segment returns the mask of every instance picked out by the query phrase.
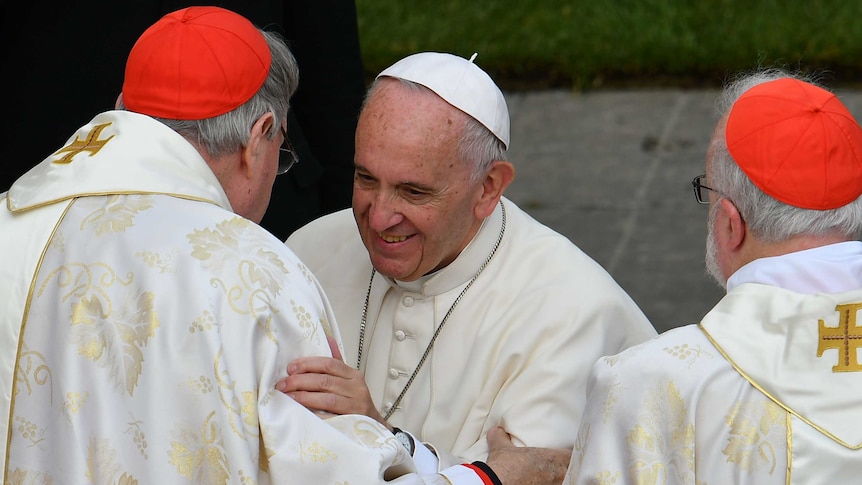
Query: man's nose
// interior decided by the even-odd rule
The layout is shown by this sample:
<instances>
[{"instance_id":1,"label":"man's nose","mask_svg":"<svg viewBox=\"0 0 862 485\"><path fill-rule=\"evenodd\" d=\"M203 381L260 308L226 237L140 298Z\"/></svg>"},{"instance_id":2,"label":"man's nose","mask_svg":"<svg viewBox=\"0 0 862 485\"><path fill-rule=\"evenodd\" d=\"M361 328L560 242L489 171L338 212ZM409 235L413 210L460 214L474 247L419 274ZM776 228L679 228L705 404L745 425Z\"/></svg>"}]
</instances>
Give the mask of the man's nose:
<instances>
[{"instance_id":1,"label":"man's nose","mask_svg":"<svg viewBox=\"0 0 862 485\"><path fill-rule=\"evenodd\" d=\"M378 231L383 231L392 227L398 224L404 219L398 199L380 191L374 198L369 209L369 221L372 228Z\"/></svg>"}]
</instances>

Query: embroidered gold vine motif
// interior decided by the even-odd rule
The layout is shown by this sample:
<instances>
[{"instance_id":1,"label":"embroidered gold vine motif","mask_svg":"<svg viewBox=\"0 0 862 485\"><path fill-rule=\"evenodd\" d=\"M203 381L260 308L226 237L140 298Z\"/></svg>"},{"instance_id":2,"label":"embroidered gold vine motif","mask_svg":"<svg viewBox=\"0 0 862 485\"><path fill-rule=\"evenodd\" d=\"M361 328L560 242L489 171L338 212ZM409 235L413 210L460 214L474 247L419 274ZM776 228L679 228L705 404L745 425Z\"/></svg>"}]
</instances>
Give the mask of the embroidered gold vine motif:
<instances>
[{"instance_id":1,"label":"embroidered gold vine motif","mask_svg":"<svg viewBox=\"0 0 862 485\"><path fill-rule=\"evenodd\" d=\"M97 125L88 133L86 139L82 140L77 137L73 142L57 151L55 155L66 153L63 157L53 162L66 164L72 162L75 155L87 151L92 157L101 150L107 142L111 140L116 135L112 135L108 138L102 140L98 139L102 131L112 123L110 122Z\"/></svg>"},{"instance_id":2,"label":"embroidered gold vine motif","mask_svg":"<svg viewBox=\"0 0 862 485\"><path fill-rule=\"evenodd\" d=\"M821 357L825 350L833 349L837 350L839 355L838 364L832 367L833 372L857 372L862 371L862 366L857 359L857 353L862 346L862 326L857 325L857 315L862 309L862 302L838 305L834 308L839 312L840 318L838 327L826 327L824 320L818 320L819 336L817 356Z\"/></svg>"}]
</instances>

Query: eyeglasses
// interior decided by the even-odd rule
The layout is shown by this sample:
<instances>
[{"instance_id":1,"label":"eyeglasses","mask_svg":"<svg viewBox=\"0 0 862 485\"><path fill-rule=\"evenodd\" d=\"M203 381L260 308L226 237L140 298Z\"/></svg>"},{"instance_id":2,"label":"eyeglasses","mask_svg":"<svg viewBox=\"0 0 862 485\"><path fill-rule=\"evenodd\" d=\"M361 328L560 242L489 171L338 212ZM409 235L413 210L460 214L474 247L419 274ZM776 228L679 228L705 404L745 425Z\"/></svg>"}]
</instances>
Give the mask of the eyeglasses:
<instances>
[{"instance_id":1,"label":"eyeglasses","mask_svg":"<svg viewBox=\"0 0 862 485\"><path fill-rule=\"evenodd\" d=\"M701 175L697 176L692 180L692 184L694 193L696 200L699 204L709 204L708 194L704 191L706 190L715 192L721 194L720 192L715 189L702 184L706 177L706 173Z\"/></svg>"},{"instance_id":2,"label":"eyeglasses","mask_svg":"<svg viewBox=\"0 0 862 485\"><path fill-rule=\"evenodd\" d=\"M298 156L295 150L292 146L289 140L285 126L281 129L284 139L282 146L278 149L280 150L277 170L276 175L280 175L285 173L291 169L299 160Z\"/></svg>"}]
</instances>

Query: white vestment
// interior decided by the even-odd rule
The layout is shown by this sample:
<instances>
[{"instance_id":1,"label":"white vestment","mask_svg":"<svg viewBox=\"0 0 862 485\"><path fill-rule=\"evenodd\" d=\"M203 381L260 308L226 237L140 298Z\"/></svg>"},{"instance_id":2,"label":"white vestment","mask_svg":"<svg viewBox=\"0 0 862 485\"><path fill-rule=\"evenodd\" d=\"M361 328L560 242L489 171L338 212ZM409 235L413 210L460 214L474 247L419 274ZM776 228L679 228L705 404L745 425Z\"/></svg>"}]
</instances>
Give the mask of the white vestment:
<instances>
[{"instance_id":1,"label":"white vestment","mask_svg":"<svg viewBox=\"0 0 862 485\"><path fill-rule=\"evenodd\" d=\"M712 485L798 485L862 483L862 257L862 242L847 242L748 263L728 281L728 294L697 324L671 330L654 339L597 362L591 375L588 402L565 484Z\"/></svg>"},{"instance_id":2,"label":"white vestment","mask_svg":"<svg viewBox=\"0 0 862 485\"><path fill-rule=\"evenodd\" d=\"M603 268L563 236L542 225L505 198L505 230L497 252L453 310L422 367L389 421L434 447L443 462L484 460L488 450L485 435L494 425L502 425L519 445L571 448L575 441L566 428L577 427L584 406L586 381L590 366L601 356L611 354L655 336L655 331L639 308ZM404 283L376 274L370 291L361 367L374 401L383 414L389 409L412 375L438 325L492 251L503 228L503 206L498 206L471 242L452 264L415 282ZM332 304L344 339L345 362L356 366L361 318L372 269L371 262L358 232L351 209L319 218L292 234L287 243L319 279Z\"/></svg>"},{"instance_id":3,"label":"white vestment","mask_svg":"<svg viewBox=\"0 0 862 485\"><path fill-rule=\"evenodd\" d=\"M179 135L150 117L120 111L102 113L77 132L64 147L23 176L0 200L0 399L0 466L2 483L237 483L320 484L379 483L415 469L414 463L390 432L365 416L345 415L324 420L273 388L291 360L304 355L329 355L327 332L340 341L331 310L315 278L285 245L259 226L233 213L223 189L199 153ZM397 483L453 483L435 470L426 475L403 475ZM460 465L449 473L470 475L465 483L477 483L475 474Z\"/></svg>"}]
</instances>

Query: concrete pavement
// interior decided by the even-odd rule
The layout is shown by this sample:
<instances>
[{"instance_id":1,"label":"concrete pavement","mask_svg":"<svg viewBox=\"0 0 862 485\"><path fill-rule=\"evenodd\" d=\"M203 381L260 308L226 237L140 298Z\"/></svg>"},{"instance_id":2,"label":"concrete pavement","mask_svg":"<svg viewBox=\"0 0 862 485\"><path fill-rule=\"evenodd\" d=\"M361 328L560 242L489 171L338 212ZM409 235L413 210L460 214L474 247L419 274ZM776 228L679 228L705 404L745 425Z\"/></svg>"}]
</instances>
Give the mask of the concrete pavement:
<instances>
[{"instance_id":1,"label":"concrete pavement","mask_svg":"<svg viewBox=\"0 0 862 485\"><path fill-rule=\"evenodd\" d=\"M695 203L690 181L704 170L706 149L716 120L714 105L718 90L663 90L598 91L580 94L566 91L504 92L510 109L512 131L509 157L518 172L506 195L536 218L563 234L605 267L638 303L659 331L696 322L724 295L724 291L705 274L704 261L707 207ZM862 92L834 90L858 119L862 121Z\"/></svg>"}]
</instances>

